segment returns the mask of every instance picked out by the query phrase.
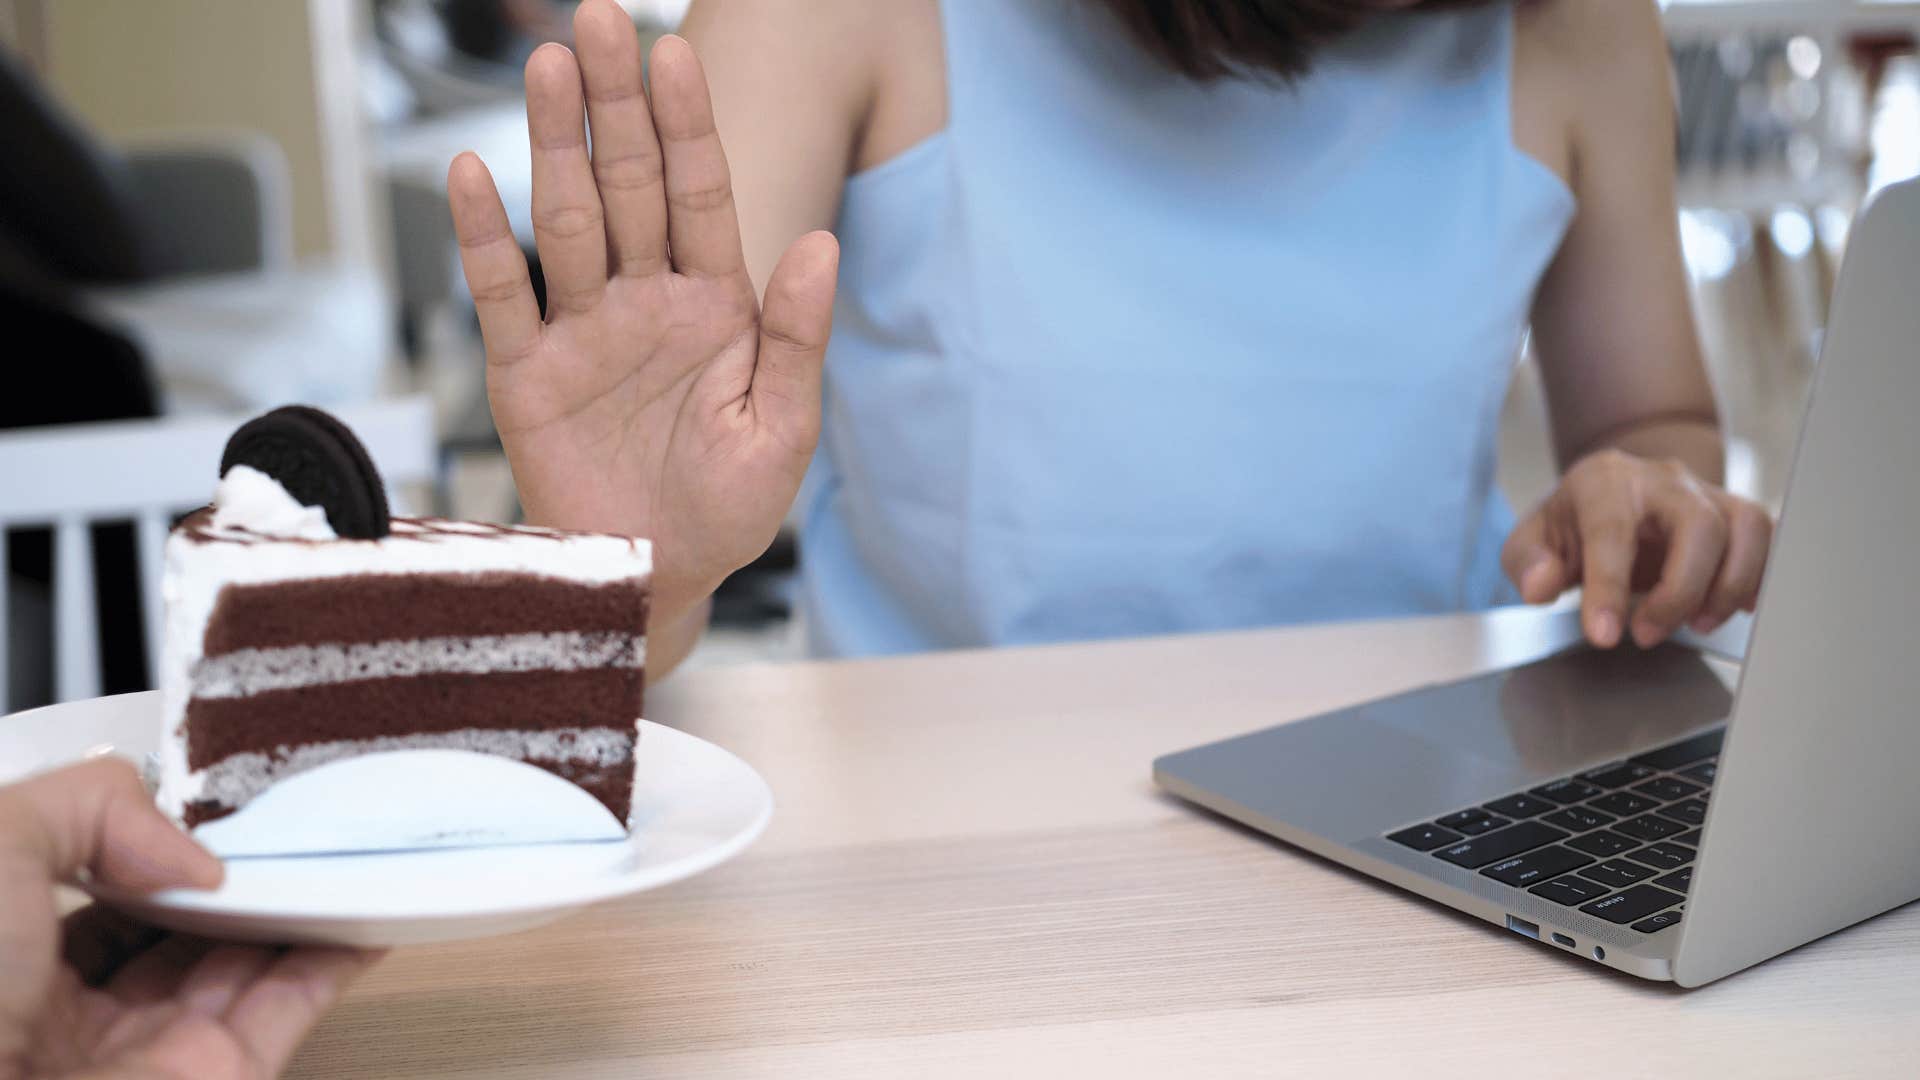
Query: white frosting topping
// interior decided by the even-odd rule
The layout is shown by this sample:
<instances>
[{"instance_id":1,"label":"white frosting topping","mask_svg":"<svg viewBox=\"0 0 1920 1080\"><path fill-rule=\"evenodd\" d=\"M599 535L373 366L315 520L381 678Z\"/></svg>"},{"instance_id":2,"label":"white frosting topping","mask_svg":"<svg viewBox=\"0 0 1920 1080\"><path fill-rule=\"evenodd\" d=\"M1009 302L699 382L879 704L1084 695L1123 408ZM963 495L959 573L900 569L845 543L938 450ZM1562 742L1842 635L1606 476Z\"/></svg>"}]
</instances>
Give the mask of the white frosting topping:
<instances>
[{"instance_id":1,"label":"white frosting topping","mask_svg":"<svg viewBox=\"0 0 1920 1080\"><path fill-rule=\"evenodd\" d=\"M217 529L241 528L266 536L312 540L333 540L338 536L328 523L324 507L304 506L294 499L278 481L258 470L243 464L235 464L222 477L216 491L211 525Z\"/></svg>"}]
</instances>

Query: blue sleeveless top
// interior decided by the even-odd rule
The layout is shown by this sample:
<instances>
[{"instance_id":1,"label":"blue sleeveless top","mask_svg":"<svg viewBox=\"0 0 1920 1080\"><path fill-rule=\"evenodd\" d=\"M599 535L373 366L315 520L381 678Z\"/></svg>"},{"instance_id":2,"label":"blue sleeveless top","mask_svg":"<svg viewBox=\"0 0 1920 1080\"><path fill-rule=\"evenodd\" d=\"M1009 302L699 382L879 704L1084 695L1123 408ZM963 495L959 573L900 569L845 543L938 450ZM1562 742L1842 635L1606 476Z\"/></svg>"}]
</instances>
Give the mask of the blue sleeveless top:
<instances>
[{"instance_id":1,"label":"blue sleeveless top","mask_svg":"<svg viewBox=\"0 0 1920 1080\"><path fill-rule=\"evenodd\" d=\"M1575 209L1559 177L1514 147L1510 131L1511 7L1390 15L1323 52L1295 87L1246 79L1199 85L1161 69L1087 0L949 0L943 7L950 121L944 131L847 183L837 228L844 252L826 382L823 441L803 494L801 606L815 652L848 655L1214 629L1480 608L1505 598L1497 554L1513 518L1493 488L1495 424L1534 293Z\"/></svg>"}]
</instances>

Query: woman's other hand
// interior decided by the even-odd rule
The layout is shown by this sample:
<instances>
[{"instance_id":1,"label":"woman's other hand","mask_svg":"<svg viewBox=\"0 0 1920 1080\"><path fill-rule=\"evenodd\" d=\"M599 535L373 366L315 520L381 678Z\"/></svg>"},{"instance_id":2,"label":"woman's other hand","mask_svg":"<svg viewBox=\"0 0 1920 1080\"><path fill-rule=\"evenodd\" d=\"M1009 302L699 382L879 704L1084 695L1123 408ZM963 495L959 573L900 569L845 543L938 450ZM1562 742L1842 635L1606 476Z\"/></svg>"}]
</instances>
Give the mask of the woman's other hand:
<instances>
[{"instance_id":1,"label":"woman's other hand","mask_svg":"<svg viewBox=\"0 0 1920 1080\"><path fill-rule=\"evenodd\" d=\"M1502 553L1504 570L1528 603L1548 603L1575 586L1583 587L1582 624L1589 642L1610 649L1629 632L1642 648L1658 644L1684 624L1704 634L1720 626L1737 611L1754 609L1771 541L1773 520L1763 507L1702 481L1680 463L1647 459L1614 448L1584 456L1565 473L1558 488L1513 530ZM1630 598L1636 591L1645 593L1629 619Z\"/></svg>"}]
</instances>

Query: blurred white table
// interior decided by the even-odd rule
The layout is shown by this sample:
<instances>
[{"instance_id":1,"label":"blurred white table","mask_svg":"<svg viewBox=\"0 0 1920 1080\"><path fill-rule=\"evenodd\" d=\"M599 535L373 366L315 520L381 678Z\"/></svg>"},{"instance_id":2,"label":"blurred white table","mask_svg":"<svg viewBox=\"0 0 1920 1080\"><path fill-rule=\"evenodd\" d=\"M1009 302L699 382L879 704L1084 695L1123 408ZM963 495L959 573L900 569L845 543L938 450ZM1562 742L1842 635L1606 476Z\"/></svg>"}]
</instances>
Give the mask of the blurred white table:
<instances>
[{"instance_id":1,"label":"blurred white table","mask_svg":"<svg viewBox=\"0 0 1920 1080\"><path fill-rule=\"evenodd\" d=\"M1769 28L1813 33L1902 30L1920 30L1920 3L1913 0L1661 0L1668 29L1730 31Z\"/></svg>"},{"instance_id":2,"label":"blurred white table","mask_svg":"<svg viewBox=\"0 0 1920 1080\"><path fill-rule=\"evenodd\" d=\"M1165 751L1542 654L1574 638L1569 613L1520 612L1267 632L700 672L671 680L649 699L649 715L735 749L769 778L779 805L769 834L740 860L691 881L516 937L400 951L365 980L300 1055L297 1077L1008 1076L1766 1076L1910 1075L1920 1041L1920 910L1905 908L1698 991L1685 992L1605 971L1197 813L1151 787L1148 763Z\"/></svg>"}]
</instances>

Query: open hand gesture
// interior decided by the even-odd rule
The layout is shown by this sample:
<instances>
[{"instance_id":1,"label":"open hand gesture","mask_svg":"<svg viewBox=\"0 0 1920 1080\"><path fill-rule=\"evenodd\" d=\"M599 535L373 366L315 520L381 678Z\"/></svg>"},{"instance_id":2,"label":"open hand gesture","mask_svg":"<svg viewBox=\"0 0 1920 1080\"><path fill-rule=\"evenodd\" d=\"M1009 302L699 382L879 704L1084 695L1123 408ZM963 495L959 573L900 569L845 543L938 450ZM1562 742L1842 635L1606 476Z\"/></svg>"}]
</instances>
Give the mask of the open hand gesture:
<instances>
[{"instance_id":1,"label":"open hand gesture","mask_svg":"<svg viewBox=\"0 0 1920 1080\"><path fill-rule=\"evenodd\" d=\"M452 164L448 185L463 261L485 338L491 406L529 521L650 538L655 544L655 617L680 615L770 544L799 487L819 434L821 364L830 329L838 251L831 234L815 232L795 240L768 281L763 308L747 273L726 161L700 64L685 41L670 35L655 45L646 82L634 27L613 0L587 0L574 16L578 57L559 45L542 46L526 68L536 241L547 281L548 308L544 321L491 177L477 157L465 153Z\"/></svg>"}]
</instances>

